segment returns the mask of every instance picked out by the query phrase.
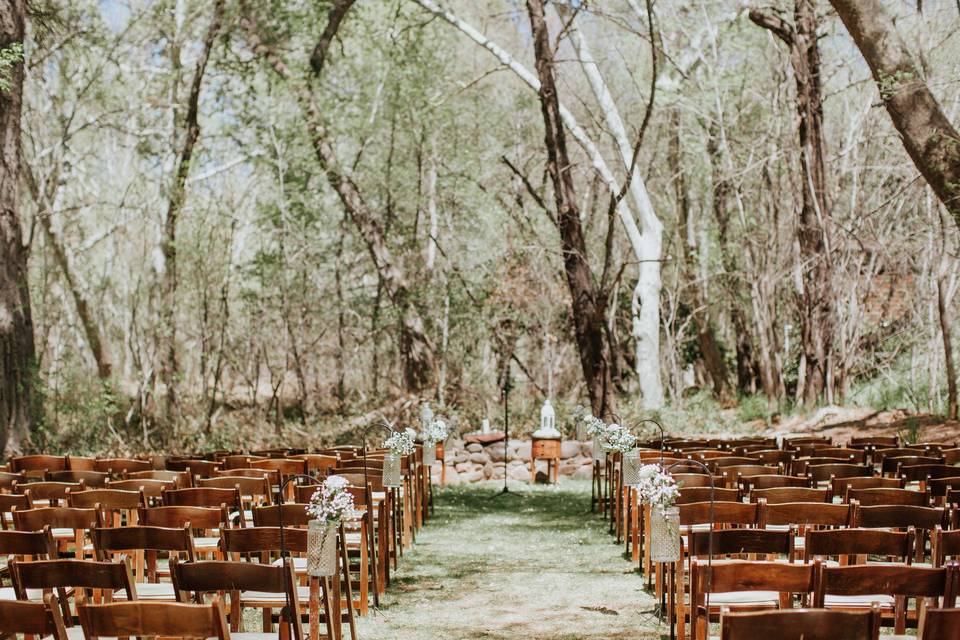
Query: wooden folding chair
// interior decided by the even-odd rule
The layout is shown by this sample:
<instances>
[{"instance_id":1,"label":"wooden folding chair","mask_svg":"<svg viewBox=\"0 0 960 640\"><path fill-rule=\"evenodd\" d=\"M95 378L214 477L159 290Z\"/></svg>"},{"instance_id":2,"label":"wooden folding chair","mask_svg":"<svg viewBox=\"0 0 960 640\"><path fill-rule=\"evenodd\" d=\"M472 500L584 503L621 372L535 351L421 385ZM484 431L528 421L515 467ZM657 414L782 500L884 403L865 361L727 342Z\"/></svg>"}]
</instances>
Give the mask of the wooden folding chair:
<instances>
[{"instance_id":1,"label":"wooden folding chair","mask_svg":"<svg viewBox=\"0 0 960 640\"><path fill-rule=\"evenodd\" d=\"M836 504L819 502L777 503L771 504L761 500L758 519L760 528L783 531L795 531L797 537L794 542L795 551L803 551L805 542L805 534L808 529L836 528L850 526L854 518L855 509L847 504Z\"/></svg>"},{"instance_id":2,"label":"wooden folding chair","mask_svg":"<svg viewBox=\"0 0 960 640\"><path fill-rule=\"evenodd\" d=\"M888 505L927 506L928 502L927 492L896 488L885 488L855 489L849 488L844 498L845 502L857 501L863 507L871 506Z\"/></svg>"},{"instance_id":3,"label":"wooden folding chair","mask_svg":"<svg viewBox=\"0 0 960 640\"><path fill-rule=\"evenodd\" d=\"M750 493L750 491L758 489L787 488L793 487L800 488L811 488L811 480L806 476L775 475L770 474L748 476L740 478L740 487L745 496Z\"/></svg>"},{"instance_id":4,"label":"wooden folding chair","mask_svg":"<svg viewBox=\"0 0 960 640\"><path fill-rule=\"evenodd\" d=\"M919 622L917 637L920 640L960 640L960 609L954 608L943 608L925 607Z\"/></svg>"},{"instance_id":5,"label":"wooden folding chair","mask_svg":"<svg viewBox=\"0 0 960 640\"><path fill-rule=\"evenodd\" d=\"M15 637L19 634L25 637L51 637L55 640L67 640L68 636L58 597L52 593L45 595L42 602L35 602L11 600L0 600L0 633L5 637Z\"/></svg>"},{"instance_id":6,"label":"wooden folding chair","mask_svg":"<svg viewBox=\"0 0 960 640\"><path fill-rule=\"evenodd\" d=\"M842 498L845 496L848 489L892 488L904 488L905 484L903 480L899 478L884 478L872 476L864 476L862 477L835 477L831 479L831 491L832 495Z\"/></svg>"},{"instance_id":7,"label":"wooden folding chair","mask_svg":"<svg viewBox=\"0 0 960 640\"><path fill-rule=\"evenodd\" d=\"M924 561L926 540L932 531L938 526L947 526L949 522L949 514L948 509L940 507L908 506L901 505L860 506L856 511L855 526L863 528L891 528L903 530L911 528L916 531L916 544L915 561L920 563Z\"/></svg>"},{"instance_id":8,"label":"wooden folding chair","mask_svg":"<svg viewBox=\"0 0 960 640\"><path fill-rule=\"evenodd\" d=\"M202 507L225 508L229 518L228 522L236 523L241 527L246 526L245 510L243 501L240 491L236 486L228 488L204 487L197 486L183 489L167 489L163 491L161 498L164 506Z\"/></svg>"},{"instance_id":9,"label":"wooden folding chair","mask_svg":"<svg viewBox=\"0 0 960 640\"><path fill-rule=\"evenodd\" d=\"M732 613L724 612L720 619L721 631L721 640L756 640L760 638L783 640L878 640L880 628L880 612L878 607L859 612L828 611L821 609L796 609L788 611Z\"/></svg>"},{"instance_id":10,"label":"wooden folding chair","mask_svg":"<svg viewBox=\"0 0 960 640\"><path fill-rule=\"evenodd\" d=\"M87 532L98 525L98 511L92 507L88 509L64 507L43 507L13 512L14 526L19 531L40 531L49 526L61 552L73 552L78 559L92 555L92 546L88 545Z\"/></svg>"},{"instance_id":11,"label":"wooden folding chair","mask_svg":"<svg viewBox=\"0 0 960 640\"><path fill-rule=\"evenodd\" d=\"M214 561L179 563L175 559L171 563L171 573L177 594L183 599L185 593L192 593L195 602L202 603L205 593L230 592L230 618L232 631L242 631L242 611L244 607L263 608L266 612L278 606L282 611L280 619L281 627L279 637L302 640L303 634L300 612L300 599L292 563L288 558L279 566L258 563L223 561ZM270 634L273 630L271 618L265 614L263 631Z\"/></svg>"},{"instance_id":12,"label":"wooden folding chair","mask_svg":"<svg viewBox=\"0 0 960 640\"><path fill-rule=\"evenodd\" d=\"M223 507L173 506L161 506L157 507L141 508L138 513L139 523L145 526L152 526L168 528L181 528L188 525L193 532L193 542L195 553L199 555L209 555L219 559L220 555L219 546L219 530L227 526L229 519L227 509Z\"/></svg>"},{"instance_id":13,"label":"wooden folding chair","mask_svg":"<svg viewBox=\"0 0 960 640\"><path fill-rule=\"evenodd\" d=\"M816 487L821 483L831 483L836 478L857 477L873 476L873 468L867 465L862 465L839 463L809 465L805 471Z\"/></svg>"},{"instance_id":14,"label":"wooden folding chair","mask_svg":"<svg viewBox=\"0 0 960 640\"><path fill-rule=\"evenodd\" d=\"M794 595L799 595L809 602L815 589L815 577L819 575L819 564L810 565L776 562L737 561L716 560L709 564L694 557L691 561L690 580L690 625L692 640L708 640L707 627L709 619L716 619L722 609L756 610L761 609L792 609Z\"/></svg>"},{"instance_id":15,"label":"wooden folding chair","mask_svg":"<svg viewBox=\"0 0 960 640\"><path fill-rule=\"evenodd\" d=\"M7 568L13 562L52 559L58 559L57 545L54 540L49 526L42 530L34 532L12 531L8 530L0 531L0 555L7 560ZM14 586L4 587L0 582L0 600L14 600L18 598ZM29 594L31 600L40 600L43 594L39 592L33 592ZM9 569L5 568L2 574L11 579Z\"/></svg>"},{"instance_id":16,"label":"wooden folding chair","mask_svg":"<svg viewBox=\"0 0 960 640\"><path fill-rule=\"evenodd\" d=\"M27 455L10 458L9 463L9 468L11 472L18 473L24 473L26 476L34 478L43 478L47 472L54 471L61 471L67 469L67 458L64 456L40 455Z\"/></svg>"},{"instance_id":17,"label":"wooden folding chair","mask_svg":"<svg viewBox=\"0 0 960 640\"><path fill-rule=\"evenodd\" d=\"M916 597L918 604L914 617L915 621L929 598L938 604L942 599L952 603L955 598L954 587L954 565L944 568L938 568L873 564L836 567L823 567L814 601L815 606L824 608L859 609L878 603L882 609L893 609L895 634L905 633L908 616L907 599Z\"/></svg>"},{"instance_id":18,"label":"wooden folding chair","mask_svg":"<svg viewBox=\"0 0 960 640\"><path fill-rule=\"evenodd\" d=\"M135 525L116 528L95 528L91 534L98 561L105 561L120 557L132 557L134 569L134 579L139 597L143 599L176 601L172 583L162 583L159 579L161 573L169 573L169 569L161 572L158 566L158 552L168 553L171 558L179 556L189 561L196 560L192 534L188 526L178 527L164 527Z\"/></svg>"},{"instance_id":19,"label":"wooden folding chair","mask_svg":"<svg viewBox=\"0 0 960 640\"><path fill-rule=\"evenodd\" d=\"M92 489L75 493L69 492L67 498L68 506L74 508L100 508L100 521L106 526L134 525L137 521L137 514L139 507L146 506L146 499L142 491L128 491L109 488L110 489Z\"/></svg>"},{"instance_id":20,"label":"wooden folding chair","mask_svg":"<svg viewBox=\"0 0 960 640\"><path fill-rule=\"evenodd\" d=\"M229 640L230 634L220 597L215 595L210 604L194 604L155 602L124 602L96 605L78 606L78 615L86 638L145 637L170 638L216 638L220 640Z\"/></svg>"},{"instance_id":21,"label":"wooden folding chair","mask_svg":"<svg viewBox=\"0 0 960 640\"><path fill-rule=\"evenodd\" d=\"M12 562L11 567L12 579L18 600L28 600L32 590L41 590L45 593L56 590L63 618L67 626L73 626L73 618L71 614L69 601L72 597L77 605L92 600L111 600L117 592L122 592L129 601L137 598L129 563L124 561L114 562L100 562L89 560L57 559L55 560L38 560L30 562Z\"/></svg>"},{"instance_id":22,"label":"wooden folding chair","mask_svg":"<svg viewBox=\"0 0 960 640\"><path fill-rule=\"evenodd\" d=\"M63 471L47 472L45 480L51 482L77 484L82 482L85 487L94 488L100 488L104 487L106 482L109 478L108 474L90 470L67 470Z\"/></svg>"},{"instance_id":23,"label":"wooden folding chair","mask_svg":"<svg viewBox=\"0 0 960 640\"><path fill-rule=\"evenodd\" d=\"M14 493L28 494L34 507L47 506L54 507L66 502L67 493L71 491L85 491L85 483L81 481L76 483L62 482L38 481L22 485L18 483L13 485L12 489Z\"/></svg>"},{"instance_id":24,"label":"wooden folding chair","mask_svg":"<svg viewBox=\"0 0 960 640\"><path fill-rule=\"evenodd\" d=\"M843 529L808 529L805 534L804 553L804 562L809 562L817 557L822 559L835 558L842 565L866 563L869 556L879 557L895 563L911 564L913 555L915 533L912 529L902 532L877 529L847 528Z\"/></svg>"},{"instance_id":25,"label":"wooden folding chair","mask_svg":"<svg viewBox=\"0 0 960 640\"><path fill-rule=\"evenodd\" d=\"M21 511L31 509L32 505L29 494L0 494L0 526L4 530L14 528L13 521L13 511L17 509Z\"/></svg>"}]
</instances>

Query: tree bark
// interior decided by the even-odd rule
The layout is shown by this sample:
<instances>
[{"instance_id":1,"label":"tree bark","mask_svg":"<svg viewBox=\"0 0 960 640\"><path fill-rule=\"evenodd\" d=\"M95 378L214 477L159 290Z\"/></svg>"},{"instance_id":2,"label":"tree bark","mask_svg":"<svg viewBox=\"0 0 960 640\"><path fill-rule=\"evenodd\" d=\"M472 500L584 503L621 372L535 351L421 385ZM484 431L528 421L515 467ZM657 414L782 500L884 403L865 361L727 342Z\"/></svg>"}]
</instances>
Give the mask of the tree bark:
<instances>
[{"instance_id":1,"label":"tree bark","mask_svg":"<svg viewBox=\"0 0 960 640\"><path fill-rule=\"evenodd\" d=\"M802 290L799 294L800 326L803 349L803 388L798 390L798 397L810 407L826 392L828 401L832 399L833 330L835 322L835 304L828 241L830 211L827 199L819 48L817 42L818 20L813 0L795 0L794 25L789 24L772 11L750 10L750 19L756 24L770 31L787 45L796 82L796 106L799 118L798 136L799 140L802 184L801 206L797 230L801 264Z\"/></svg>"},{"instance_id":2,"label":"tree bark","mask_svg":"<svg viewBox=\"0 0 960 640\"><path fill-rule=\"evenodd\" d=\"M571 305L575 334L585 381L594 414L601 416L614 409L609 368L604 351L604 315L605 305L594 281L592 272L587 261L587 249L580 221L580 213L575 190L553 70L553 52L545 19L543 0L526 0L532 31L537 73L540 81L539 95L544 125L545 146L547 151L547 169L551 179L556 207L556 220L561 239L565 273L571 297Z\"/></svg>"},{"instance_id":3,"label":"tree bark","mask_svg":"<svg viewBox=\"0 0 960 640\"><path fill-rule=\"evenodd\" d=\"M671 113L671 134L667 154L673 180L678 212L678 221L677 225L680 237L683 272L690 291L689 297L694 317L698 345L704 366L710 376L714 394L723 403L730 403L731 397L727 368L715 333L710 306L705 288L697 273L697 253L695 236L690 218L690 205L682 159L681 144L681 121L679 108L674 108Z\"/></svg>"},{"instance_id":4,"label":"tree bark","mask_svg":"<svg viewBox=\"0 0 960 640\"><path fill-rule=\"evenodd\" d=\"M915 60L903 39L899 35L889 14L880 0L830 0L870 68L882 100L914 164L957 223L960 222L960 137L923 79L922 68Z\"/></svg>"},{"instance_id":5,"label":"tree bark","mask_svg":"<svg viewBox=\"0 0 960 640\"><path fill-rule=\"evenodd\" d=\"M23 243L20 222L20 170L22 89L24 76L24 63L20 61L10 66L8 90L0 93L0 228L0 449L6 453L17 452L28 446L29 434L41 418L42 400L37 385L38 376L28 282L27 249ZM23 45L26 17L25 0L4 0L0 5L0 49Z\"/></svg>"},{"instance_id":6,"label":"tree bark","mask_svg":"<svg viewBox=\"0 0 960 640\"><path fill-rule=\"evenodd\" d=\"M213 16L206 32L201 53L197 61L189 95L184 123L185 137L178 159L170 192L161 247L164 267L160 287L160 306L162 337L160 377L166 389L164 414L169 423L177 420L179 367L177 350L176 293L178 284L177 261L177 229L178 219L184 205L186 193L186 183L194 150L200 134L199 117L199 101L204 73L216 38L222 25L225 1L217 0L214 4Z\"/></svg>"},{"instance_id":7,"label":"tree bark","mask_svg":"<svg viewBox=\"0 0 960 640\"><path fill-rule=\"evenodd\" d=\"M95 316L93 306L75 269L73 258L64 239L54 226L52 218L54 211L56 175L52 176L46 182L53 192L42 190L29 166L24 162L21 167L25 182L38 209L37 217L43 230L55 262L60 271L74 304L76 312L95 363L99 379L105 382L111 379L113 364L112 358L102 326Z\"/></svg>"}]
</instances>

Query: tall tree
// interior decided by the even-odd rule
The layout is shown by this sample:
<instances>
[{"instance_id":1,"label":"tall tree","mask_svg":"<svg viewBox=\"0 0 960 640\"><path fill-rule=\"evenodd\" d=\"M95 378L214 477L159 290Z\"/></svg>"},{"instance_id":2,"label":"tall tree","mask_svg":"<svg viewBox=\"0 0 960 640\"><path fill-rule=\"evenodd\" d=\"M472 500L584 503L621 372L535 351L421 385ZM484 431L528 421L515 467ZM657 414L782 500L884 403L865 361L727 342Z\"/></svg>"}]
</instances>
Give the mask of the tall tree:
<instances>
[{"instance_id":1,"label":"tall tree","mask_svg":"<svg viewBox=\"0 0 960 640\"><path fill-rule=\"evenodd\" d=\"M565 273L570 294L574 330L584 377L594 413L602 416L614 408L610 372L604 346L604 321L606 305L603 294L597 286L587 259L587 250L581 223L570 158L566 147L566 135L562 121L554 73L554 54L544 12L544 0L526 0L532 31L537 74L540 81L539 97L544 124L544 135L547 154L547 170L551 180L556 208L556 220L561 240Z\"/></svg>"},{"instance_id":2,"label":"tall tree","mask_svg":"<svg viewBox=\"0 0 960 640\"><path fill-rule=\"evenodd\" d=\"M770 31L787 46L796 85L796 107L799 118L798 134L800 149L801 179L801 204L797 228L797 236L800 252L801 291L799 291L800 323L803 350L797 393L798 398L808 405L814 404L826 390L828 400L832 400L832 344L835 321L835 296L833 288L829 241L830 210L827 198L827 189L820 66L820 54L817 40L819 19L816 13L815 0L795 0L793 25L771 10L752 9L749 16L754 23Z\"/></svg>"},{"instance_id":3,"label":"tall tree","mask_svg":"<svg viewBox=\"0 0 960 640\"><path fill-rule=\"evenodd\" d=\"M20 189L21 112L24 69L22 57L26 18L26 4L24 0L4 0L0 5L0 52L16 58L4 80L5 87L0 92L0 228L0 451L17 451L26 446L30 431L40 417L40 394L36 387L37 369L28 283L27 260L28 251L23 242L20 221Z\"/></svg>"},{"instance_id":4,"label":"tall tree","mask_svg":"<svg viewBox=\"0 0 960 640\"><path fill-rule=\"evenodd\" d=\"M327 127L314 93L313 83L323 70L329 48L346 14L355 0L343 0L334 3L328 14L327 25L311 55L309 75L301 80L295 78L290 68L273 47L261 37L255 17L249 7L244 7L243 21L251 48L257 55L263 57L278 76L293 85L304 115L306 127L316 158L366 245L385 291L400 316L400 350L402 358L405 387L410 391L420 391L429 385L435 377L435 349L427 334L423 319L413 299L411 284L406 272L392 254L382 220L368 204L353 175L350 165L341 162L330 139Z\"/></svg>"},{"instance_id":5,"label":"tall tree","mask_svg":"<svg viewBox=\"0 0 960 640\"><path fill-rule=\"evenodd\" d=\"M166 388L165 413L166 420L176 420L180 371L177 344L177 297L178 277L177 254L177 224L186 199L186 184L195 148L200 135L199 114L199 103L203 79L213 46L222 25L225 4L225 0L217 0L214 4L212 18L205 35L201 52L197 60L187 102L187 109L181 125L184 135L170 190L161 246L164 266L160 289L161 301L160 305L162 337L161 360L161 379ZM179 66L179 45L174 45L174 67ZM175 75L173 82L178 82Z\"/></svg>"},{"instance_id":6,"label":"tall tree","mask_svg":"<svg viewBox=\"0 0 960 640\"><path fill-rule=\"evenodd\" d=\"M889 14L879 0L830 0L870 68L881 98L902 140L904 147L919 171L958 224L960 219L960 137L925 82L922 69L899 34Z\"/></svg>"}]
</instances>

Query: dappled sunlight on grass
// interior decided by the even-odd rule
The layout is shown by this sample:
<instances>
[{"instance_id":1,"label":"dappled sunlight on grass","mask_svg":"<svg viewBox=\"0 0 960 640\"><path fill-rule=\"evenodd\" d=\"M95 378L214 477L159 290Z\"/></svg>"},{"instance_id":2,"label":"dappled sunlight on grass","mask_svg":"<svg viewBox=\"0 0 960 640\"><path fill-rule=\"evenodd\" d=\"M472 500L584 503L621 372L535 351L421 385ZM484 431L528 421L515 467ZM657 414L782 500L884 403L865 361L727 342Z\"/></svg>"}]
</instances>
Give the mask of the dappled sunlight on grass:
<instances>
[{"instance_id":1,"label":"dappled sunlight on grass","mask_svg":"<svg viewBox=\"0 0 960 640\"><path fill-rule=\"evenodd\" d=\"M579 638L659 638L666 627L657 628L644 613L653 607L653 598L642 590L642 580L607 531L607 525L598 515L590 513L590 483L569 481L558 487L512 485L518 497L495 497L500 485L460 487L436 491L436 512L411 551L407 552L391 587L381 603L381 610L358 622L362 640L422 640L437 638L510 638L568 640Z\"/></svg>"}]
</instances>

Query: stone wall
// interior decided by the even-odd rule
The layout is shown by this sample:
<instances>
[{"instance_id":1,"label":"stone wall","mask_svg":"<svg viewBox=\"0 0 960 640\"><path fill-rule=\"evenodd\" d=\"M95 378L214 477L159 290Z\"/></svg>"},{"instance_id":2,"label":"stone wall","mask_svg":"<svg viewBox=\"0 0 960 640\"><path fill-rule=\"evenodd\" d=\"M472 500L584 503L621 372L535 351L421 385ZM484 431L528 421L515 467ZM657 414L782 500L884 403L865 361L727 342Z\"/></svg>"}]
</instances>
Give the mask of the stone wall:
<instances>
[{"instance_id":1,"label":"stone wall","mask_svg":"<svg viewBox=\"0 0 960 640\"><path fill-rule=\"evenodd\" d=\"M511 439L508 446L502 441L486 445L465 442L459 439L450 439L445 447L446 465L446 485L481 482L487 480L503 480L505 472L513 480L530 482L531 477L530 469L531 441ZM592 443L566 440L562 442L559 476L590 480L592 472ZM545 480L546 461L538 460L538 480ZM440 464L433 466L433 475L436 482L440 482Z\"/></svg>"}]
</instances>

